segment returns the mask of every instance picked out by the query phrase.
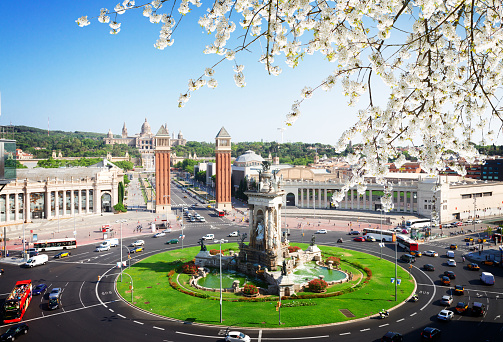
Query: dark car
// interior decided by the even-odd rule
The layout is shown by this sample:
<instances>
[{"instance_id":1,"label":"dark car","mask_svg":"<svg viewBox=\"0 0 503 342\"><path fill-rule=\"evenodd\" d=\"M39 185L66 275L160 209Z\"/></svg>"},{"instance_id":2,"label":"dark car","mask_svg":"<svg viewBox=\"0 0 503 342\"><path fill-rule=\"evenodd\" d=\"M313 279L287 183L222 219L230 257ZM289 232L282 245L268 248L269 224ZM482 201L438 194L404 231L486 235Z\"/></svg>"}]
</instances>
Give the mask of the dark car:
<instances>
[{"instance_id":1,"label":"dark car","mask_svg":"<svg viewBox=\"0 0 503 342\"><path fill-rule=\"evenodd\" d=\"M444 274L446 276L450 279L455 279L456 277L455 273L452 271L445 271Z\"/></svg>"},{"instance_id":2,"label":"dark car","mask_svg":"<svg viewBox=\"0 0 503 342\"><path fill-rule=\"evenodd\" d=\"M40 295L44 293L47 289L47 285L45 284L37 284L33 289L32 294L35 295Z\"/></svg>"},{"instance_id":3,"label":"dark car","mask_svg":"<svg viewBox=\"0 0 503 342\"><path fill-rule=\"evenodd\" d=\"M20 336L20 335L28 333L29 328L27 324L23 323L21 323L13 326L8 329L5 333L1 335L0 340L3 341L14 341L16 337Z\"/></svg>"},{"instance_id":4,"label":"dark car","mask_svg":"<svg viewBox=\"0 0 503 342\"><path fill-rule=\"evenodd\" d=\"M360 235L360 232L358 231L351 231L350 230L349 235Z\"/></svg>"},{"instance_id":5,"label":"dark car","mask_svg":"<svg viewBox=\"0 0 503 342\"><path fill-rule=\"evenodd\" d=\"M57 298L53 299L50 299L48 303L48 309L50 310L54 310L58 308L59 308L59 299Z\"/></svg>"},{"instance_id":6,"label":"dark car","mask_svg":"<svg viewBox=\"0 0 503 342\"><path fill-rule=\"evenodd\" d=\"M425 264L423 267L425 271L435 271L435 267L431 264Z\"/></svg>"},{"instance_id":7,"label":"dark car","mask_svg":"<svg viewBox=\"0 0 503 342\"><path fill-rule=\"evenodd\" d=\"M451 244L450 247L451 250L456 250L458 248L457 245L458 244Z\"/></svg>"},{"instance_id":8,"label":"dark car","mask_svg":"<svg viewBox=\"0 0 503 342\"><path fill-rule=\"evenodd\" d=\"M403 340L402 335L396 332L392 332L390 331L386 333L381 339L382 342L402 342Z\"/></svg>"},{"instance_id":9,"label":"dark car","mask_svg":"<svg viewBox=\"0 0 503 342\"><path fill-rule=\"evenodd\" d=\"M177 239L172 239L167 241L166 240L165 244L178 244L179 242L179 240Z\"/></svg>"},{"instance_id":10,"label":"dark car","mask_svg":"<svg viewBox=\"0 0 503 342\"><path fill-rule=\"evenodd\" d=\"M472 308L472 312L474 316L483 316L485 313L486 309L485 305L479 302L474 302Z\"/></svg>"},{"instance_id":11,"label":"dark car","mask_svg":"<svg viewBox=\"0 0 503 342\"><path fill-rule=\"evenodd\" d=\"M54 254L54 258L62 258L67 257L71 255L71 253L67 251L62 251L64 252L60 252L55 255Z\"/></svg>"},{"instance_id":12,"label":"dark car","mask_svg":"<svg viewBox=\"0 0 503 342\"><path fill-rule=\"evenodd\" d=\"M469 263L471 264L467 264L469 265L467 266L469 270L473 270L477 271L481 268L475 263Z\"/></svg>"},{"instance_id":13,"label":"dark car","mask_svg":"<svg viewBox=\"0 0 503 342\"><path fill-rule=\"evenodd\" d=\"M425 327L421 333L421 337L422 341L439 341L441 337L441 330L431 327Z\"/></svg>"}]
</instances>

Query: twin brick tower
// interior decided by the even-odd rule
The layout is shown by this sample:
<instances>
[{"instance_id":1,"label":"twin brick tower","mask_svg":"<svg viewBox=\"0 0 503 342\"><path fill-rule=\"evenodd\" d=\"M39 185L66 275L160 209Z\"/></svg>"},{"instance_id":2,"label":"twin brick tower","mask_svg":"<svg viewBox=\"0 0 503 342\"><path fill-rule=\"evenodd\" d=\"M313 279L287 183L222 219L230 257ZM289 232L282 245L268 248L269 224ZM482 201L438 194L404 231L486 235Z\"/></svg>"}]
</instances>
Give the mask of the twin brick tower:
<instances>
[{"instance_id":1,"label":"twin brick tower","mask_svg":"<svg viewBox=\"0 0 503 342\"><path fill-rule=\"evenodd\" d=\"M156 141L155 156L156 192L156 213L171 213L171 204L170 161L171 150L170 145L170 137L166 126L163 124L155 136ZM232 210L231 195L231 137L223 126L216 137L216 146L215 150L216 158L216 209L223 210Z\"/></svg>"}]
</instances>

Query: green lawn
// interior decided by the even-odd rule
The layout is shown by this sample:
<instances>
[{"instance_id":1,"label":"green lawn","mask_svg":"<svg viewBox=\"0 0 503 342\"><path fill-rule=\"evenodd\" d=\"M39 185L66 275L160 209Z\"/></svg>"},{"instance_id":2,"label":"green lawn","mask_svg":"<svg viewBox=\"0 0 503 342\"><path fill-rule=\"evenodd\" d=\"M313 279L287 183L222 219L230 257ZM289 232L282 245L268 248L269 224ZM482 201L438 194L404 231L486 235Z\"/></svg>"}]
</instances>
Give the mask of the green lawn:
<instances>
[{"instance_id":1,"label":"green lawn","mask_svg":"<svg viewBox=\"0 0 503 342\"><path fill-rule=\"evenodd\" d=\"M294 299L295 302L313 301L317 305L287 308L281 310L283 327L290 327L333 323L363 317L377 313L382 308L388 309L404 300L413 292L414 284L405 270L399 267L398 275L402 282L398 289L398 302L394 301L394 286L390 281L395 272L393 263L368 254L343 249L338 247L318 246L323 251L372 269L372 277L369 283L359 290L336 297L308 299ZM194 297L175 290L169 285L167 273L182 262L192 260L200 248L198 246L161 253L147 258L125 271L134 278L134 305L150 312L182 320L210 324L219 324L219 308L218 293L209 293L214 299L206 299ZM223 325L255 327L278 327L278 313L275 308L276 302L235 302L223 301ZM129 277L123 276L123 283L117 282L118 292L129 302L131 298ZM348 309L356 317L348 318L341 313L339 309ZM349 269L357 270L354 266L343 264L342 269ZM343 284L335 290L330 288L329 292L336 291L351 285ZM226 299L236 299L236 294L225 294ZM224 244L223 248L233 247L237 251L236 244ZM187 281L188 277L180 275L180 283ZM294 244L306 249L308 244Z\"/></svg>"}]
</instances>

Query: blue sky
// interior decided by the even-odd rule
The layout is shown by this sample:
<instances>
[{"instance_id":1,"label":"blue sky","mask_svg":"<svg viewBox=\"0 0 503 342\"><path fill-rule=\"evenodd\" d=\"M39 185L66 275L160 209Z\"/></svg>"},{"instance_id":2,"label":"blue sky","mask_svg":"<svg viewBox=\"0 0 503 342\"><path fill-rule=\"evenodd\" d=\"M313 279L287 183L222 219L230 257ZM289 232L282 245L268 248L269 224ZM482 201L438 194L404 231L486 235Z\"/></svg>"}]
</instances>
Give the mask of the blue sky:
<instances>
[{"instance_id":1,"label":"blue sky","mask_svg":"<svg viewBox=\"0 0 503 342\"><path fill-rule=\"evenodd\" d=\"M281 62L277 63L284 71L279 77L269 76L257 60L261 53L259 44L250 53L235 60L243 65L247 84L245 88L236 87L233 80L233 62L222 63L215 71L219 86L215 89L204 88L193 93L191 100L181 109L176 106L179 95L187 90L187 79L198 77L217 60L217 56L202 54L203 48L214 38L203 33L197 22L203 8L184 17L175 36L175 44L162 51L153 48L161 25L152 24L137 11L119 16L118 21L123 22L119 35L109 35L109 26L92 19L91 25L83 28L78 27L74 20L83 15L97 16L102 6L112 10L118 1L76 0L20 3L16 1L2 0L0 4L0 88L2 99L0 125L26 125L46 129L50 118L50 130L109 132L119 134L125 121L130 135L137 133L146 117L155 133L161 124L167 123L170 132L182 130L186 139L200 141L213 141L221 126L225 126L235 141L269 141L281 139L277 127L282 127L286 114L304 86L315 86L333 70L333 66L318 56L310 56L293 71ZM351 123L355 109L346 107L346 102L338 87L327 93L320 91L302 106L303 116L284 133L284 141L335 143L340 135ZM229 41L229 47L237 46L240 42L236 36Z\"/></svg>"}]
</instances>

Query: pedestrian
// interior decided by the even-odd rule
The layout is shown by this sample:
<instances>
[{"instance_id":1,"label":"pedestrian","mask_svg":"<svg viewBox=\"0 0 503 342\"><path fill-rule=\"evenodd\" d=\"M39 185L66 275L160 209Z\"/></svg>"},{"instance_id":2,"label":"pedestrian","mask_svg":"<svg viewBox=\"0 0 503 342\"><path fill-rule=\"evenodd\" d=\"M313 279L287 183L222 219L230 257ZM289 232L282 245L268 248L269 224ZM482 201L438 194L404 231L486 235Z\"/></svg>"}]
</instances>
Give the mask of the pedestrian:
<instances>
[{"instance_id":1,"label":"pedestrian","mask_svg":"<svg viewBox=\"0 0 503 342\"><path fill-rule=\"evenodd\" d=\"M465 257L463 255L462 260L464 264L465 261Z\"/></svg>"}]
</instances>

